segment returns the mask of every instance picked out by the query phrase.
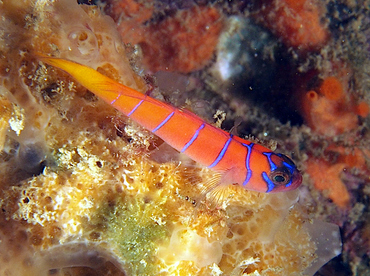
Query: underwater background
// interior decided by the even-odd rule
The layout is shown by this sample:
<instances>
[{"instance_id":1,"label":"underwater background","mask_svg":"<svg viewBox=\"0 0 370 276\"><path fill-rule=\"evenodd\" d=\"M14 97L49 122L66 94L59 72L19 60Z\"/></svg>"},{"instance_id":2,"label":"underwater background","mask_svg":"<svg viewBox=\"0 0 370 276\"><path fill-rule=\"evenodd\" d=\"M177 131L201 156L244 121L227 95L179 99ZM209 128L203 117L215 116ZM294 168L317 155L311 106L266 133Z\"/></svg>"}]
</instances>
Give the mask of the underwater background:
<instances>
[{"instance_id":1,"label":"underwater background","mask_svg":"<svg viewBox=\"0 0 370 276\"><path fill-rule=\"evenodd\" d=\"M239 1L174 0L125 0L87 1L61 0L2 0L0 7L0 275L317 275L370 275L370 212L369 208L370 106L370 1L263 0ZM297 190L272 194L251 191L230 184L215 207L206 191L215 173L174 150L159 138L101 100L66 73L39 60L39 54L71 60L90 67L118 82L181 109L190 111L217 127L291 157L303 175L303 183ZM181 134L183 127L173 130Z\"/></svg>"}]
</instances>

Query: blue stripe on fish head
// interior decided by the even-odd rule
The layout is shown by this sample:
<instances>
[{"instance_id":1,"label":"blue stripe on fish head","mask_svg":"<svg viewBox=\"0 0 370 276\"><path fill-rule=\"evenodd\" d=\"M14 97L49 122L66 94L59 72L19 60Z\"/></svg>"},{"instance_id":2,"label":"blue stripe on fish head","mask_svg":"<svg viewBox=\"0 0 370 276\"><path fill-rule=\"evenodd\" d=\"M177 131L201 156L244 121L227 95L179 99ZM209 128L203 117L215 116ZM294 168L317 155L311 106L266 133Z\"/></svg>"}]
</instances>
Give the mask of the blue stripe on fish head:
<instances>
[{"instance_id":1,"label":"blue stripe on fish head","mask_svg":"<svg viewBox=\"0 0 370 276\"><path fill-rule=\"evenodd\" d=\"M295 188L299 186L302 182L302 178L299 172L291 159L284 155L279 153L278 154L271 152L262 153L266 156L270 166L270 172L262 172L262 177L266 183L267 187L267 192L274 192L290 190ZM295 184L292 186L293 182Z\"/></svg>"},{"instance_id":2,"label":"blue stripe on fish head","mask_svg":"<svg viewBox=\"0 0 370 276\"><path fill-rule=\"evenodd\" d=\"M250 160L252 149L254 145L254 143L248 144L243 143L243 144L247 149L247 153L245 163L246 168L247 172L246 177L243 183L243 186L247 185L252 176L252 171L250 167Z\"/></svg>"}]
</instances>

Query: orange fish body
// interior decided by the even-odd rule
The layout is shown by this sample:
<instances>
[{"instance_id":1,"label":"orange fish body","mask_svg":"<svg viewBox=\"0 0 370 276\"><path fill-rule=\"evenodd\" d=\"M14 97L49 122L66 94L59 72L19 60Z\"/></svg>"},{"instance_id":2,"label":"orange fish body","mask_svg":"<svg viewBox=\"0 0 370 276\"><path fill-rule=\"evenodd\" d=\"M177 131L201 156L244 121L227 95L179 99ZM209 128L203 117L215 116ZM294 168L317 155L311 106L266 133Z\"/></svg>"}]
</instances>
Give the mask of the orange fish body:
<instances>
[{"instance_id":1,"label":"orange fish body","mask_svg":"<svg viewBox=\"0 0 370 276\"><path fill-rule=\"evenodd\" d=\"M188 111L179 109L150 97L115 81L86 66L71 61L55 58L39 56L42 61L65 71L75 78L78 82L102 99L158 136L175 149L186 154L192 159L213 170L222 173L221 182L227 182L227 184L239 184L247 189L262 192L276 192L292 190L298 187L302 181L302 176L292 161L284 155L275 153L265 147L232 135L207 123L199 117Z\"/></svg>"}]
</instances>

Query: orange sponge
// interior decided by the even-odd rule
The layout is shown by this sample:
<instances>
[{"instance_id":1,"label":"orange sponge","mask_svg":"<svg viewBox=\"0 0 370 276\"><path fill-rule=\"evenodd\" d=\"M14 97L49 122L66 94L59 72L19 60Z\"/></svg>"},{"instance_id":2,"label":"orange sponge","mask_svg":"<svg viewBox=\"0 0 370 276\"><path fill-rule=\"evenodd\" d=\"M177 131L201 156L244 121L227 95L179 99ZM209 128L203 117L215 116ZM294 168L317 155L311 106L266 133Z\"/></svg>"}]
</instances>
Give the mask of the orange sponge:
<instances>
[{"instance_id":1,"label":"orange sponge","mask_svg":"<svg viewBox=\"0 0 370 276\"><path fill-rule=\"evenodd\" d=\"M328 99L337 101L344 97L343 85L342 84L338 78L332 76L325 79L324 79L320 87L320 92Z\"/></svg>"},{"instance_id":2,"label":"orange sponge","mask_svg":"<svg viewBox=\"0 0 370 276\"><path fill-rule=\"evenodd\" d=\"M216 7L210 6L194 6L191 8L180 10L175 13L160 20L152 20L153 6L153 1L142 3L138 3L132 0L121 0L116 2L112 2L109 11L117 23L122 39L125 43L138 44L141 46L143 54L143 62L150 71L172 71L186 73L200 69L210 61L217 45L219 36L223 27L223 17Z\"/></svg>"},{"instance_id":3,"label":"orange sponge","mask_svg":"<svg viewBox=\"0 0 370 276\"><path fill-rule=\"evenodd\" d=\"M268 27L282 39L284 43L290 46L298 48L302 50L311 50L317 48L322 45L327 41L328 35L327 29L320 21L323 16L324 18L324 10L320 9L317 1L311 0L275 0L271 1L264 1L266 8L262 9L263 23Z\"/></svg>"},{"instance_id":4,"label":"orange sponge","mask_svg":"<svg viewBox=\"0 0 370 276\"><path fill-rule=\"evenodd\" d=\"M145 40L140 43L142 47L144 56L144 62L148 68L154 71L175 71L185 73L200 69L209 62L212 57L218 41L223 25L223 21L220 13L216 8L208 6L202 6L180 11L173 17L169 17L158 23L150 26L147 30Z\"/></svg>"},{"instance_id":5,"label":"orange sponge","mask_svg":"<svg viewBox=\"0 0 370 276\"><path fill-rule=\"evenodd\" d=\"M342 208L346 208L348 205L350 200L350 196L348 191L345 185L342 181L340 176L347 164L340 163L331 165L326 162L322 160L311 158L306 161L306 171L310 176L313 181L315 188L321 191L326 191L328 197L337 205Z\"/></svg>"},{"instance_id":6,"label":"orange sponge","mask_svg":"<svg viewBox=\"0 0 370 276\"><path fill-rule=\"evenodd\" d=\"M346 84L347 80L346 78L341 79L337 77L329 76L323 80L320 86L316 90L310 90L304 94L301 101L302 107L302 114L307 125L317 133L322 135L333 136L355 129L358 125L358 116L365 117L369 114L369 105L365 102L361 102L357 104L355 99L351 96L346 94L348 89Z\"/></svg>"},{"instance_id":7,"label":"orange sponge","mask_svg":"<svg viewBox=\"0 0 370 276\"><path fill-rule=\"evenodd\" d=\"M363 101L361 102L356 106L355 110L356 114L364 118L368 116L370 111L369 104Z\"/></svg>"}]
</instances>

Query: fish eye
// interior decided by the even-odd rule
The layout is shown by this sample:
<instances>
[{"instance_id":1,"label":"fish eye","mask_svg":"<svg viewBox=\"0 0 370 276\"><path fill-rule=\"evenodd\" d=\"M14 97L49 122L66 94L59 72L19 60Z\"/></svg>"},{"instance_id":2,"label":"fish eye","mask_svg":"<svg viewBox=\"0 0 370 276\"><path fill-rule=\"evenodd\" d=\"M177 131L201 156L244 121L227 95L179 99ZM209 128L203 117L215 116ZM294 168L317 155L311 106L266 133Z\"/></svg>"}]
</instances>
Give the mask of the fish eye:
<instances>
[{"instance_id":1,"label":"fish eye","mask_svg":"<svg viewBox=\"0 0 370 276\"><path fill-rule=\"evenodd\" d=\"M275 183L273 184L280 185L285 185L290 182L290 178L289 174L283 171L275 171L270 174L270 179Z\"/></svg>"}]
</instances>

